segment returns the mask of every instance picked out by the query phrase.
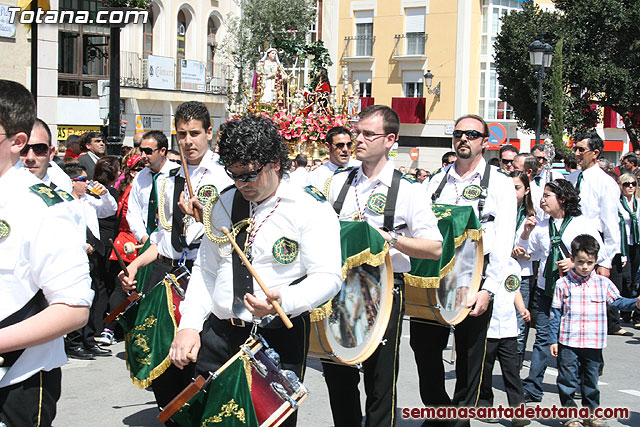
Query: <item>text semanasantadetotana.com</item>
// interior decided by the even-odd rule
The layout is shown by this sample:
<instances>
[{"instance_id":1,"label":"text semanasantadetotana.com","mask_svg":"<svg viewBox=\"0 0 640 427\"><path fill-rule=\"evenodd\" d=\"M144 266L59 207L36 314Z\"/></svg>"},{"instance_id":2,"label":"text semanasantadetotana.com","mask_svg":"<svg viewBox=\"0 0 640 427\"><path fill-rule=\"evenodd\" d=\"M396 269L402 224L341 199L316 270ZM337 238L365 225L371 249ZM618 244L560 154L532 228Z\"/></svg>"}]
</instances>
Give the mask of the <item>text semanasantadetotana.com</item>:
<instances>
[{"instance_id":1,"label":"text semanasantadetotana.com","mask_svg":"<svg viewBox=\"0 0 640 427\"><path fill-rule=\"evenodd\" d=\"M568 419L579 418L583 419L596 418L618 418L625 419L630 417L628 408L610 408L604 407L595 409L592 414L590 408L560 407L554 405L550 407L533 406L527 407L523 403L518 407L505 407L501 405L494 407L423 407L401 408L402 419L412 418L417 419L513 419Z\"/></svg>"}]
</instances>

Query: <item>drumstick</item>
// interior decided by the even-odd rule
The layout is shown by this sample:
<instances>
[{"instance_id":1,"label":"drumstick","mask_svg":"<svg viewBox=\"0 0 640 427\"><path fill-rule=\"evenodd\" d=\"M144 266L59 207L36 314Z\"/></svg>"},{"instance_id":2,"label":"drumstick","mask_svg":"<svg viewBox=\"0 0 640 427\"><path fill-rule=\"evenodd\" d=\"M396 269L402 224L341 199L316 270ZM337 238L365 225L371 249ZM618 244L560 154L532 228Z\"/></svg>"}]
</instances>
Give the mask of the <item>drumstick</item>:
<instances>
[{"instance_id":1,"label":"drumstick","mask_svg":"<svg viewBox=\"0 0 640 427\"><path fill-rule=\"evenodd\" d=\"M112 246L118 260L120 266L122 270L127 275L125 276L129 276L129 272L122 258L114 244L113 238L112 240L110 237L109 242Z\"/></svg>"},{"instance_id":2,"label":"drumstick","mask_svg":"<svg viewBox=\"0 0 640 427\"><path fill-rule=\"evenodd\" d=\"M123 246L123 250L125 254L129 255L134 253L136 249L139 249L143 247L144 246L143 244L137 245L135 245L131 242L125 242Z\"/></svg>"},{"instance_id":3,"label":"drumstick","mask_svg":"<svg viewBox=\"0 0 640 427\"><path fill-rule=\"evenodd\" d=\"M193 197L194 193L192 188L188 170L188 168L182 144L178 143L181 161L189 194L189 198ZM200 222L199 213L196 209L192 207L193 212L193 216L196 221Z\"/></svg>"},{"instance_id":4,"label":"drumstick","mask_svg":"<svg viewBox=\"0 0 640 427\"><path fill-rule=\"evenodd\" d=\"M278 314L287 328L290 329L294 326L281 307L277 300L270 299L268 289L256 271L250 263L243 252L237 244L227 228L223 226L221 230L229 239L229 240L238 254L240 258L250 272L256 280L267 297L267 301L272 304Z\"/></svg>"}]
</instances>

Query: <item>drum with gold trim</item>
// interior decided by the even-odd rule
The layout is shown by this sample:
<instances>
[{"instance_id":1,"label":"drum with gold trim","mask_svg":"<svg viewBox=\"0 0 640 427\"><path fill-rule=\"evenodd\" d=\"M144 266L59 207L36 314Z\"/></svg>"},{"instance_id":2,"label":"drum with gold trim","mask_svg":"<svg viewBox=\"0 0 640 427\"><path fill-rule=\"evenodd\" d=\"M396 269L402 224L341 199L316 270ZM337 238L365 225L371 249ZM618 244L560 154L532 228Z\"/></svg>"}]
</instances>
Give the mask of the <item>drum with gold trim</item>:
<instances>
[{"instance_id":1,"label":"drum with gold trim","mask_svg":"<svg viewBox=\"0 0 640 427\"><path fill-rule=\"evenodd\" d=\"M438 225L443 238L443 250L440 260L412 260L412 271L405 275L405 314L410 317L448 325L456 325L463 321L471 310L465 307L468 300L480 290L484 261L481 226L471 206L434 205L433 210L438 220Z\"/></svg>"},{"instance_id":2,"label":"drum with gold trim","mask_svg":"<svg viewBox=\"0 0 640 427\"><path fill-rule=\"evenodd\" d=\"M309 343L309 356L330 360L343 364L353 365L364 361L373 354L382 340L390 318L392 306L393 272L391 260L388 251L388 246L377 231L364 222L341 222L341 235L343 258L343 283L340 291L329 303L312 313L311 333Z\"/></svg>"}]
</instances>

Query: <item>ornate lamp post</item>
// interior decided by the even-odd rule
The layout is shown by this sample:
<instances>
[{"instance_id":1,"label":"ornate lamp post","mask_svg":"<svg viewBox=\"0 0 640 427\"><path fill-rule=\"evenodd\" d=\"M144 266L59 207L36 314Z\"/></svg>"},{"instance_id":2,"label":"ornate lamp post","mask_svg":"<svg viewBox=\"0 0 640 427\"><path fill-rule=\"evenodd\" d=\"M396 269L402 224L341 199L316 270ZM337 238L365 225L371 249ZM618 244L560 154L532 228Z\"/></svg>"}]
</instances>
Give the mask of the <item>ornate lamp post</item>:
<instances>
[{"instance_id":1,"label":"ornate lamp post","mask_svg":"<svg viewBox=\"0 0 640 427\"><path fill-rule=\"evenodd\" d=\"M531 64L538 73L538 95L537 100L536 131L536 143L539 143L541 130L542 96L543 81L545 76L545 70L551 66L552 59L554 48L543 40L538 39L531 43L529 47L530 59Z\"/></svg>"}]
</instances>

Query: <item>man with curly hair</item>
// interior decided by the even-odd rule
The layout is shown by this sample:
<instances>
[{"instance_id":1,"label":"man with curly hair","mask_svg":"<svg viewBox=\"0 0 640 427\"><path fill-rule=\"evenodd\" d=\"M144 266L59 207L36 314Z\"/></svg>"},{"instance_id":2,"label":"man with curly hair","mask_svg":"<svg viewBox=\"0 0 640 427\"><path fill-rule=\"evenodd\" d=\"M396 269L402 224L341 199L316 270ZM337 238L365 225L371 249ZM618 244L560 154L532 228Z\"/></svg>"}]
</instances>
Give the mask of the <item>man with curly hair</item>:
<instances>
[{"instance_id":1,"label":"man with curly hair","mask_svg":"<svg viewBox=\"0 0 640 427\"><path fill-rule=\"evenodd\" d=\"M221 161L235 185L223 191L213 209L210 220L205 221L208 238L203 240L184 301L181 306L182 319L170 352L173 363L181 369L197 358L196 375L214 372L233 356L250 335L254 321L258 326L257 331L279 355L282 368L292 370L299 378L303 377L308 346L309 325L309 311L324 303L338 292L341 282L340 232L337 218L320 193L309 187L303 188L289 183L283 176L290 167L289 151L274 123L265 117L248 116L223 124L218 147ZM269 289L270 298L277 301L293 323L293 329L287 329L275 314L275 310L221 232L222 226L232 230L236 241ZM295 413L281 425L292 426L296 424Z\"/></svg>"}]
</instances>

